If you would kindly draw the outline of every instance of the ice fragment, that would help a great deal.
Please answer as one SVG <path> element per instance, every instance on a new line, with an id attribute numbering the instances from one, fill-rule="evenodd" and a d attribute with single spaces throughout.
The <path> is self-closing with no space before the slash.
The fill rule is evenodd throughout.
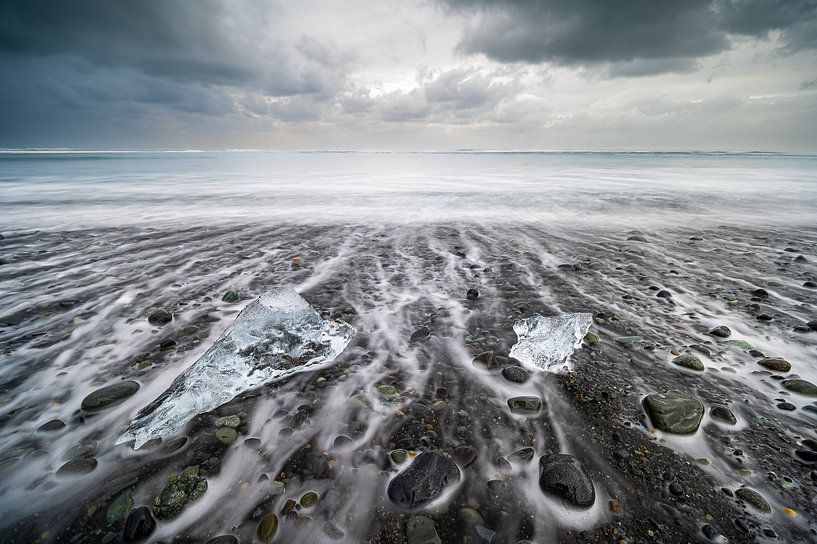
<path id="1" fill-rule="evenodd" d="M 545 317 L 538 314 L 518 321 L 514 325 L 514 330 L 518 337 L 518 341 L 512 348 L 509 355 L 526 364 L 544 370 L 549 370 L 564 363 L 567 359 L 581 343 L 582 339 L 587 332 L 592 323 L 592 316 L 588 313 L 572 313 L 549 317 Z"/>

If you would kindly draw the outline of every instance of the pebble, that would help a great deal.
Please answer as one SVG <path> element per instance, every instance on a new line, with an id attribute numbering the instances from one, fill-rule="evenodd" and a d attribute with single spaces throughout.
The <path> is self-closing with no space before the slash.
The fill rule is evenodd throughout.
<path id="1" fill-rule="evenodd" d="M 479 292 L 476 288 L 471 288 L 467 290 L 466 296 L 467 300 L 469 300 L 473 301 L 478 299 L 479 297 Z"/>
<path id="2" fill-rule="evenodd" d="M 204 544 L 239 544 L 239 540 L 235 536 L 231 535 L 219 535 L 212 538 Z"/>
<path id="3" fill-rule="evenodd" d="M 806 396 L 817 397 L 817 386 L 810 382 L 800 379 L 790 379 L 782 382 L 782 386 L 786 389 Z"/>
<path id="4" fill-rule="evenodd" d="M 237 292 L 232 290 L 228 290 L 222 297 L 222 301 L 228 303 L 234 303 L 238 301 L 239 300 L 239 296 Z"/>
<path id="5" fill-rule="evenodd" d="M 184 472 L 178 475 L 171 476 L 160 494 L 154 501 L 154 512 L 157 518 L 162 519 L 171 519 L 176 517 L 190 503 L 203 496 L 207 489 L 207 480 L 203 477 L 191 472 Z"/>
<path id="6" fill-rule="evenodd" d="M 215 436 L 218 440 L 220 442 L 224 444 L 229 444 L 236 440 L 238 435 L 237 431 L 233 428 L 229 427 L 220 427 L 215 432 Z"/>
<path id="7" fill-rule="evenodd" d="M 464 445 L 455 448 L 453 454 L 454 458 L 463 468 L 467 468 L 469 466 L 477 459 L 478 455 L 476 449 L 470 446 Z"/>
<path id="8" fill-rule="evenodd" d="M 705 369 L 704 365 L 700 359 L 694 355 L 688 354 L 686 355 L 682 355 L 674 358 L 672 362 L 676 365 L 696 371 L 704 371 Z"/>
<path id="9" fill-rule="evenodd" d="M 86 411 L 98 411 L 121 402 L 132 395 L 137 392 L 140 386 L 137 382 L 129 380 L 103 387 L 91 393 L 84 398 L 81 404 L 81 408 Z"/>
<path id="10" fill-rule="evenodd" d="M 734 425 L 737 423 L 737 419 L 731 410 L 724 406 L 716 405 L 711 408 L 710 413 L 712 418 L 721 422 L 731 424 L 729 425 Z"/>
<path id="11" fill-rule="evenodd" d="M 305 508 L 309 508 L 315 505 L 318 501 L 319 497 L 318 493 L 314 492 L 315 491 L 311 491 L 306 493 L 301 497 L 300 502 L 301 506 Z"/>
<path id="12" fill-rule="evenodd" d="M 489 351 L 480 354 L 473 358 L 472 363 L 476 365 L 484 367 L 490 369 L 498 368 L 501 364 L 498 360 L 493 352 Z"/>
<path id="13" fill-rule="evenodd" d="M 545 492 L 553 494 L 576 506 L 583 507 L 592 506 L 595 500 L 595 492 L 593 484 L 581 462 L 574 456 L 566 454 L 554 454 L 540 458 L 540 467 L 539 484 L 541 489 Z"/>
<path id="14" fill-rule="evenodd" d="M 147 539 L 156 527 L 156 523 L 148 507 L 142 506 L 131 510 L 125 522 L 122 537 L 124 543 L 129 544 L 138 542 Z"/>
<path id="15" fill-rule="evenodd" d="M 704 414 L 704 408 L 702 403 L 690 395 L 676 391 L 669 391 L 665 393 L 657 393 L 648 395 L 643 402 L 645 408 L 654 427 L 663 431 L 676 434 L 690 434 L 696 431 Z"/>
<path id="16" fill-rule="evenodd" d="M 779 372 L 788 372 L 791 368 L 791 364 L 787 361 L 781 358 L 773 357 L 767 357 L 760 360 L 757 364 L 767 369 Z"/>
<path id="17" fill-rule="evenodd" d="M 726 338 L 731 335 L 731 331 L 728 327 L 720 325 L 708 331 L 710 335 L 722 338 Z"/>
<path id="18" fill-rule="evenodd" d="M 529 378 L 529 372 L 521 366 L 515 365 L 504 367 L 502 371 L 502 376 L 507 380 L 514 383 L 525 383 Z"/>
<path id="19" fill-rule="evenodd" d="M 279 522 L 276 513 L 269 513 L 262 518 L 259 523 L 256 530 L 256 536 L 258 540 L 264 543 L 270 542 L 274 537 L 277 531 Z"/>
<path id="20" fill-rule="evenodd" d="M 763 512 L 771 512 L 771 508 L 768 502 L 755 490 L 745 487 L 741 487 L 735 491 L 735 496 L 739 499 L 749 504 L 755 508 Z"/>
<path id="21" fill-rule="evenodd" d="M 402 471 L 389 482 L 387 489 L 387 495 L 392 502 L 404 508 L 411 508 L 431 501 L 440 496 L 446 487 L 455 483 L 460 480 L 460 472 L 453 460 L 437 452 L 427 451 L 416 456 L 409 467 Z"/>
<path id="22" fill-rule="evenodd" d="M 158 326 L 162 326 L 172 321 L 173 317 L 171 313 L 163 309 L 159 309 L 152 312 L 148 315 L 148 321 L 151 325 Z"/>
<path id="23" fill-rule="evenodd" d="M 508 399 L 507 403 L 511 411 L 515 413 L 519 413 L 536 414 L 541 410 L 542 402 L 540 398 L 535 396 L 519 396 Z"/>
<path id="24" fill-rule="evenodd" d="M 61 429 L 65 427 L 65 423 L 59 419 L 55 419 L 47 422 L 38 427 L 37 432 L 47 432 L 56 431 Z"/>
<path id="25" fill-rule="evenodd" d="M 430 330 L 426 327 L 421 327 L 411 334 L 410 338 L 410 342 L 417 342 L 422 341 L 428 338 L 430 334 Z"/>
<path id="26" fill-rule="evenodd" d="M 777 404 L 777 406 L 780 410 L 789 411 L 794 411 L 797 409 L 795 405 L 787 402 L 782 402 Z"/>
<path id="27" fill-rule="evenodd" d="M 73 459 L 64 464 L 58 469 L 56 474 L 60 476 L 67 475 L 81 475 L 90 473 L 97 467 L 98 461 L 92 457 L 83 457 L 79 458 Z"/>
<path id="28" fill-rule="evenodd" d="M 431 519 L 425 516 L 412 516 L 407 523 L 407 536 L 408 544 L 441 544 L 441 540 Z"/>
<path id="29" fill-rule="evenodd" d="M 345 533 L 340 529 L 336 525 L 330 521 L 326 521 L 322 527 L 323 532 L 332 540 L 340 540 L 344 538 Z"/>
<path id="30" fill-rule="evenodd" d="M 515 462 L 529 462 L 534 458 L 535 454 L 535 449 L 532 447 L 527 447 L 516 450 L 512 453 L 507 458 Z"/>

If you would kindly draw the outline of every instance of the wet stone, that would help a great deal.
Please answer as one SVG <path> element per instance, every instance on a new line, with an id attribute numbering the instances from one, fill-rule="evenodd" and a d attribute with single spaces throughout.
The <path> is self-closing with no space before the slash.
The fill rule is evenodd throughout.
<path id="1" fill-rule="evenodd" d="M 410 342 L 419 342 L 424 340 L 428 338 L 430 334 L 430 330 L 426 327 L 422 327 L 411 334 L 410 338 Z"/>
<path id="2" fill-rule="evenodd" d="M 476 365 L 484 367 L 490 369 L 498 368 L 501 364 L 496 357 L 494 353 L 489 351 L 480 354 L 473 358 L 472 362 Z"/>
<path id="3" fill-rule="evenodd" d="M 533 396 L 519 396 L 508 399 L 507 403 L 511 411 L 515 413 L 536 414 L 541 410 L 542 402 L 540 398 Z"/>
<path id="4" fill-rule="evenodd" d="M 176 476 L 172 476 L 167 483 L 160 494 L 155 500 L 154 506 L 154 512 L 157 518 L 162 519 L 171 519 L 177 516 L 186 506 L 204 495 L 207 489 L 207 480 L 199 475 L 188 472 L 184 472 Z"/>
<path id="5" fill-rule="evenodd" d="M 797 407 L 793 404 L 786 402 L 782 402 L 777 404 L 778 409 L 785 411 L 795 411 Z"/>
<path id="6" fill-rule="evenodd" d="M 526 382 L 529 378 L 529 372 L 521 366 L 516 365 L 508 366 L 502 369 L 502 376 L 507 380 L 514 383 L 522 383 Z"/>
<path id="7" fill-rule="evenodd" d="M 348 436 L 344 435 L 337 435 L 333 441 L 333 448 L 339 449 L 348 446 L 354 442 L 352 438 Z"/>
<path id="8" fill-rule="evenodd" d="M 765 368 L 778 372 L 788 372 L 791 368 L 791 364 L 787 361 L 781 358 L 773 357 L 768 357 L 760 360 L 757 364 Z"/>
<path id="9" fill-rule="evenodd" d="M 115 525 L 124 520 L 129 510 L 133 507 L 134 503 L 133 498 L 130 492 L 126 491 L 117 496 L 109 505 L 106 511 L 107 522 L 111 525 Z"/>
<path id="10" fill-rule="evenodd" d="M 737 421 L 736 417 L 731 410 L 724 406 L 713 406 L 710 411 L 710 414 L 712 418 L 718 421 L 732 425 L 736 425 Z"/>
<path id="11" fill-rule="evenodd" d="M 159 309 L 152 312 L 148 315 L 148 321 L 151 325 L 158 326 L 162 326 L 172 321 L 172 314 L 164 309 Z"/>
<path id="12" fill-rule="evenodd" d="M 234 303 L 238 301 L 239 300 L 239 296 L 237 292 L 232 290 L 228 290 L 222 297 L 222 301 L 229 303 Z"/>
<path id="13" fill-rule="evenodd" d="M 528 462 L 534 458 L 535 454 L 535 449 L 532 447 L 526 447 L 517 450 L 512 453 L 508 455 L 508 459 L 512 461 L 517 463 Z"/>
<path id="14" fill-rule="evenodd" d="M 688 434 L 696 431 L 704 414 L 704 408 L 701 402 L 687 394 L 675 391 L 648 395 L 643 402 L 645 408 L 654 427 L 663 431 L 676 434 Z"/>
<path id="15" fill-rule="evenodd" d="M 751 294 L 753 297 L 758 298 L 764 299 L 769 297 L 769 294 L 765 289 L 759 288 L 752 291 Z"/>
<path id="16" fill-rule="evenodd" d="M 240 417 L 237 415 L 231 415 L 219 418 L 215 422 L 215 427 L 223 427 L 236 428 L 240 425 L 241 421 Z"/>
<path id="17" fill-rule="evenodd" d="M 47 432 L 56 431 L 61 429 L 65 427 L 65 423 L 59 419 L 55 419 L 47 422 L 38 427 L 37 432 Z"/>
<path id="18" fill-rule="evenodd" d="M 389 484 L 387 490 L 387 495 L 392 502 L 405 508 L 411 508 L 432 501 L 441 495 L 445 488 L 458 482 L 460 478 L 460 472 L 453 460 L 439 453 L 431 451 L 427 451 L 418 455 L 409 467 L 398 474 Z"/>
<path id="19" fill-rule="evenodd" d="M 403 463 L 407 459 L 408 453 L 405 449 L 396 449 L 391 452 L 390 455 L 391 458 L 394 463 L 399 464 Z"/>
<path id="20" fill-rule="evenodd" d="M 453 456 L 456 461 L 464 468 L 466 468 L 476 460 L 478 456 L 476 449 L 470 446 L 459 446 L 454 449 Z"/>
<path id="21" fill-rule="evenodd" d="M 817 452 L 810 450 L 805 450 L 799 449 L 794 452 L 796 458 L 801 461 L 807 463 L 817 463 Z"/>
<path id="22" fill-rule="evenodd" d="M 326 521 L 322 527 L 323 533 L 333 540 L 340 540 L 344 538 L 344 532 L 333 523 L 330 521 Z"/>
<path id="23" fill-rule="evenodd" d="M 817 397 L 817 386 L 810 382 L 800 379 L 790 379 L 782 382 L 783 387 L 788 390 L 793 392 L 812 397 Z"/>
<path id="24" fill-rule="evenodd" d="M 478 299 L 479 297 L 479 292 L 476 288 L 471 288 L 467 290 L 466 296 L 467 300 L 473 301 Z"/>
<path id="25" fill-rule="evenodd" d="M 408 544 L 441 544 L 441 540 L 437 533 L 433 522 L 430 518 L 423 516 L 412 516 L 407 523 L 407 536 Z"/>
<path id="26" fill-rule="evenodd" d="M 595 492 L 593 484 L 581 462 L 574 456 L 566 454 L 554 454 L 540 458 L 540 467 L 539 484 L 541 489 L 545 492 L 553 494 L 574 505 L 582 507 L 592 506 L 595 500 Z"/>
<path id="27" fill-rule="evenodd" d="M 92 457 L 83 457 L 70 460 L 61 466 L 57 471 L 57 475 L 63 476 L 66 475 L 81 475 L 90 473 L 97 467 L 98 461 Z"/>
<path id="28" fill-rule="evenodd" d="M 677 357 L 672 360 L 673 364 L 692 370 L 697 371 L 704 371 L 705 369 L 704 365 L 700 359 L 694 355 L 689 354 L 683 355 Z"/>
<path id="29" fill-rule="evenodd" d="M 584 343 L 589 346 L 593 346 L 597 344 L 600 340 L 599 336 L 595 332 L 590 331 L 585 334 L 583 339 Z"/>
<path id="30" fill-rule="evenodd" d="M 313 491 L 305 493 L 301 498 L 300 501 L 301 506 L 305 508 L 309 508 L 313 506 L 317 503 L 319 498 L 318 493 Z"/>
<path id="31" fill-rule="evenodd" d="M 131 510 L 125 522 L 122 537 L 123 541 L 127 544 L 139 542 L 148 538 L 156 528 L 156 523 L 148 507 L 142 506 Z"/>
<path id="32" fill-rule="evenodd" d="M 259 541 L 265 543 L 270 542 L 274 537 L 278 528 L 278 516 L 274 513 L 269 513 L 261 519 L 256 530 L 256 536 Z"/>
<path id="33" fill-rule="evenodd" d="M 235 536 L 231 535 L 219 535 L 208 540 L 205 544 L 239 544 L 239 540 Z"/>
<path id="34" fill-rule="evenodd" d="M 136 393 L 140 386 L 137 382 L 129 380 L 109 385 L 99 389 L 91 393 L 84 398 L 81 404 L 82 409 L 88 411 L 98 411 L 121 402 Z"/>
<path id="35" fill-rule="evenodd" d="M 228 427 L 221 427 L 215 431 L 215 436 L 219 442 L 225 444 L 229 444 L 236 440 L 237 436 L 237 432 L 234 428 Z"/>
<path id="36" fill-rule="evenodd" d="M 708 331 L 710 335 L 722 338 L 726 338 L 731 335 L 731 331 L 728 327 L 724 326 L 718 326 Z"/>
<path id="37" fill-rule="evenodd" d="M 768 502 L 756 491 L 749 488 L 743 487 L 736 490 L 734 494 L 739 499 L 745 502 L 760 511 L 765 512 L 771 512 L 771 508 Z"/>

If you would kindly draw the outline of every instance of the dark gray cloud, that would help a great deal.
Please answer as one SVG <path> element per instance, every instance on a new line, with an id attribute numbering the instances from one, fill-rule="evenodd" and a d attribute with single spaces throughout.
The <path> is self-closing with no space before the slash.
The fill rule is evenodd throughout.
<path id="1" fill-rule="evenodd" d="M 817 47 L 817 0 L 618 0 L 439 0 L 455 12 L 473 16 L 465 30 L 459 48 L 468 54 L 481 53 L 500 62 L 551 62 L 564 65 L 612 64 L 611 72 L 621 75 L 644 75 L 674 71 L 690 71 L 695 59 L 728 50 L 734 36 L 766 37 L 771 31 L 780 31 L 785 50 L 792 51 Z"/>

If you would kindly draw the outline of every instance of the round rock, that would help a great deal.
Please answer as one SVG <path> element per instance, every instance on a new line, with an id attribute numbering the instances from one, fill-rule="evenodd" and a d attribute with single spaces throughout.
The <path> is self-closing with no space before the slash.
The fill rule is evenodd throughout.
<path id="1" fill-rule="evenodd" d="M 123 541 L 127 544 L 139 542 L 146 539 L 150 536 L 155 529 L 156 523 L 150 512 L 149 508 L 142 506 L 131 510 L 125 522 L 122 537 Z"/>
<path id="2" fill-rule="evenodd" d="M 593 484 L 581 462 L 574 456 L 566 454 L 554 454 L 540 458 L 540 469 L 539 484 L 541 489 L 545 492 L 553 494 L 574 505 L 582 507 L 592 506 L 595 500 L 595 492 Z"/>
<path id="3" fill-rule="evenodd" d="M 807 396 L 813 397 L 817 397 L 817 386 L 808 381 L 800 379 L 790 379 L 782 382 L 783 387 L 788 390 L 794 392 Z"/>
<path id="4" fill-rule="evenodd" d="M 387 490 L 387 495 L 392 502 L 404 508 L 412 508 L 434 500 L 440 496 L 447 487 L 458 482 L 460 478 L 460 471 L 456 464 L 448 457 L 433 451 L 427 451 L 418 455 L 408 468 L 398 474 L 389 484 Z"/>
<path id="5" fill-rule="evenodd" d="M 704 365 L 700 359 L 696 355 L 687 354 L 676 357 L 671 361 L 676 365 L 696 371 L 704 371 L 705 369 Z"/>
<path id="6" fill-rule="evenodd" d="M 710 335 L 723 338 L 727 338 L 731 335 L 731 331 L 728 327 L 720 325 L 708 331 Z"/>
<path id="7" fill-rule="evenodd" d="M 521 366 L 516 365 L 508 366 L 502 369 L 502 376 L 507 380 L 514 383 L 522 383 L 526 382 L 529 378 L 529 372 Z"/>
<path id="8" fill-rule="evenodd" d="M 690 395 L 675 391 L 670 391 L 663 393 L 657 393 L 649 395 L 644 399 L 643 404 L 654 427 L 665 432 L 676 434 L 687 434 L 694 433 L 698 428 L 704 413 L 704 407 L 702 403 Z"/>
<path id="9" fill-rule="evenodd" d="M 162 326 L 172 321 L 172 314 L 164 309 L 159 309 L 152 312 L 148 315 L 148 321 L 151 325 L 158 326 Z"/>
<path id="10" fill-rule="evenodd" d="M 791 364 L 787 361 L 781 358 L 773 357 L 766 357 L 757 362 L 762 367 L 778 372 L 789 372 L 791 368 Z"/>
<path id="11" fill-rule="evenodd" d="M 82 409 L 88 411 L 97 411 L 119 403 L 137 392 L 140 386 L 137 382 L 129 380 L 106 386 L 91 393 L 84 398 L 81 404 Z"/>

